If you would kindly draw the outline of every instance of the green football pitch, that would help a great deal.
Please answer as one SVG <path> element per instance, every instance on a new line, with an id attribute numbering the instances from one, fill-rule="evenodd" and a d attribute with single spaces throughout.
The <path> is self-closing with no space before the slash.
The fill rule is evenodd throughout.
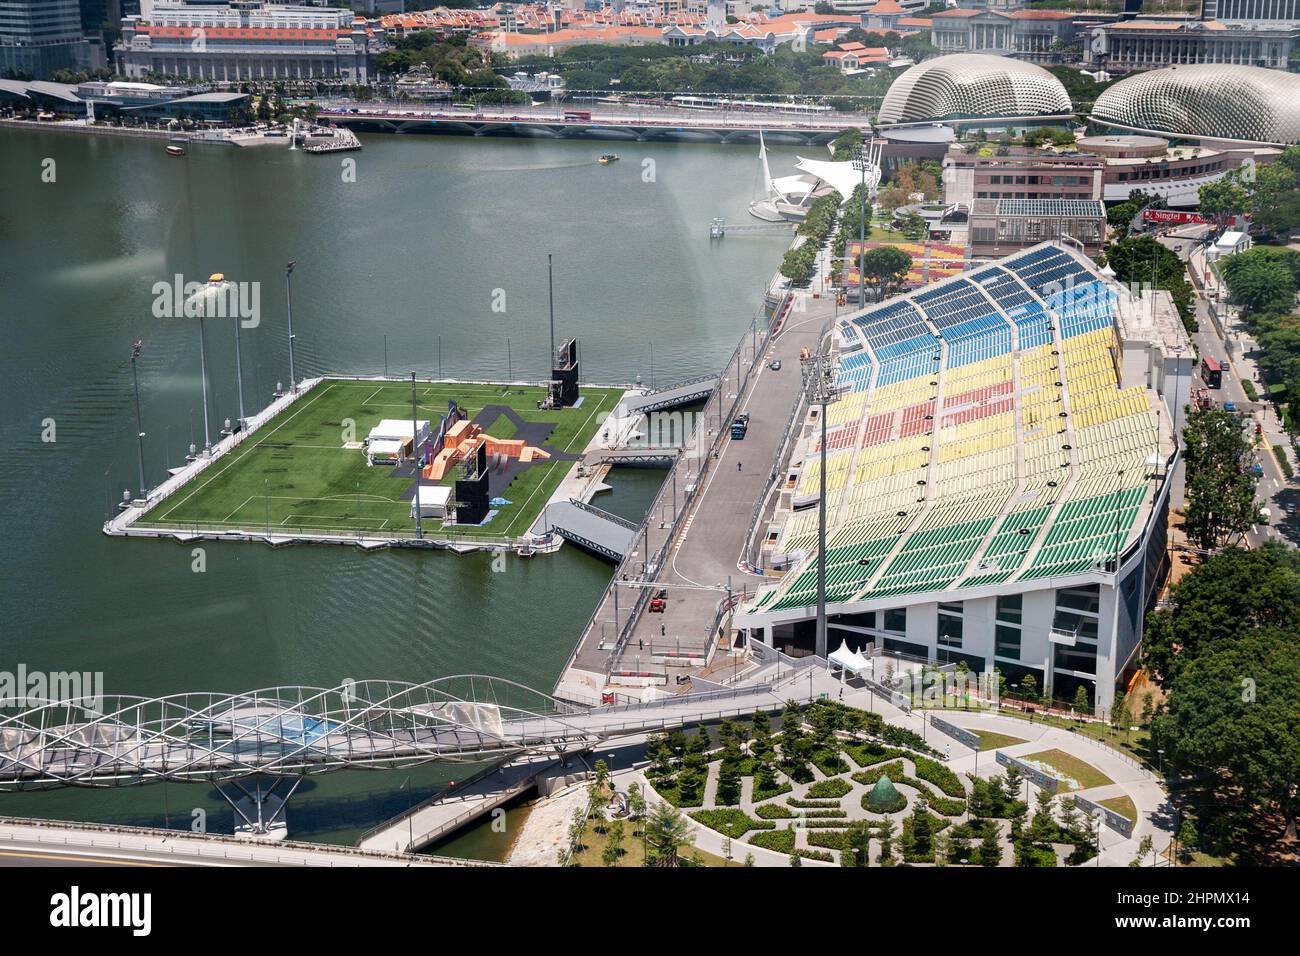
<path id="1" fill-rule="evenodd" d="M 381 419 L 409 419 L 413 413 L 410 383 L 326 380 L 313 388 L 185 486 L 156 505 L 136 522 L 136 526 L 201 530 L 245 529 L 285 533 L 311 531 L 415 535 L 408 493 L 414 479 L 394 477 L 392 465 L 367 466 L 364 450 L 345 447 L 347 418 L 356 423 L 350 434 L 359 442 Z M 453 400 L 473 418 L 487 406 L 500 405 L 513 409 L 527 423 L 549 423 L 555 427 L 544 443 L 545 450 L 580 455 L 623 393 L 621 389 L 583 387 L 583 404 L 573 409 L 539 410 L 536 403 L 546 395 L 541 386 L 420 382 L 416 387 L 418 415 L 435 429 Z M 516 476 L 501 496 L 510 501 L 482 526 L 454 525 L 455 535 L 518 536 L 526 532 L 572 466 L 572 461 L 554 458 L 532 463 Z M 485 429 L 496 438 L 509 439 L 517 427 L 502 414 Z M 442 532 L 442 519 L 424 519 L 425 534 Z M 453 467 L 440 484 L 451 484 L 459 469 Z"/>

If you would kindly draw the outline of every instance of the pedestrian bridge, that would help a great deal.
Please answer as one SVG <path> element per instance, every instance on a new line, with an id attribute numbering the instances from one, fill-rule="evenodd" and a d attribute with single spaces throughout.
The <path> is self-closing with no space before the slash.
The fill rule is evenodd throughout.
<path id="1" fill-rule="evenodd" d="M 227 781 L 255 775 L 299 776 L 359 767 L 402 769 L 439 761 L 477 762 L 527 752 L 560 754 L 591 748 L 608 739 L 691 724 L 725 715 L 779 707 L 783 701 L 767 684 L 671 697 L 647 703 L 600 707 L 568 703 L 506 679 L 464 674 L 417 684 L 382 680 L 347 682 L 334 688 L 280 687 L 233 695 L 193 693 L 154 698 L 120 696 L 69 701 L 28 701 L 23 709 L 0 709 L 0 790 L 49 789 L 70 786 L 107 787 L 166 781 Z"/>
<path id="2" fill-rule="evenodd" d="M 555 501 L 548 504 L 545 510 L 546 523 L 565 540 L 614 561 L 621 561 L 631 548 L 638 525 L 602 509 L 575 499 L 564 501 Z"/>
<path id="3" fill-rule="evenodd" d="M 670 386 L 651 390 L 639 396 L 625 396 L 620 403 L 619 417 L 656 412 L 704 401 L 709 397 L 717 386 L 719 376 L 715 374 L 703 376 Z"/>

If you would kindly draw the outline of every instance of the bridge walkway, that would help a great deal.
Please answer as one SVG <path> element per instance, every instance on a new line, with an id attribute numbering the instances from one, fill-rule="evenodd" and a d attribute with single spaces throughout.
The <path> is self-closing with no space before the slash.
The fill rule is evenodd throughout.
<path id="1" fill-rule="evenodd" d="M 517 759 L 497 765 L 480 777 L 460 786 L 454 786 L 365 834 L 356 842 L 359 849 L 376 852 L 414 853 L 427 847 L 475 819 L 503 805 L 532 787 L 541 773 L 560 765 L 555 755 L 527 754 Z"/>
<path id="2" fill-rule="evenodd" d="M 545 522 L 556 532 L 568 541 L 615 561 L 621 561 L 631 549 L 637 526 L 629 521 L 597 507 L 574 499 L 550 502 L 545 509 Z"/>
<path id="3" fill-rule="evenodd" d="M 704 401 L 709 397 L 717 386 L 720 376 L 716 375 L 707 375 L 673 385 L 651 390 L 639 395 L 627 395 L 622 399 L 618 413 L 620 417 L 665 410 Z"/>

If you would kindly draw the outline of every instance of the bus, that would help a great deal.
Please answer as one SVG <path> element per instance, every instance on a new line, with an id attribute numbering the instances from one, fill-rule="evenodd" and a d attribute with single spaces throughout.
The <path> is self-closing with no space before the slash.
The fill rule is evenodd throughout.
<path id="1" fill-rule="evenodd" d="M 566 110 L 563 115 L 564 122 L 589 122 L 592 117 L 591 112 L 582 110 Z"/>
<path id="2" fill-rule="evenodd" d="M 1220 363 L 1212 356 L 1206 356 L 1202 359 L 1201 368 L 1202 377 L 1206 385 L 1210 388 L 1222 388 L 1222 368 Z"/>

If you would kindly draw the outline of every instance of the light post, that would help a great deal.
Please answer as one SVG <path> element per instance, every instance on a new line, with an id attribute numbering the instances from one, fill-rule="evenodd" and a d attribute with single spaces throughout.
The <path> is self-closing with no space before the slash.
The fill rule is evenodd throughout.
<path id="1" fill-rule="evenodd" d="M 417 539 L 423 539 L 422 520 L 422 510 L 420 492 L 420 481 L 422 473 L 418 448 L 419 437 L 418 422 L 418 408 L 416 378 L 416 371 L 411 371 L 412 395 L 412 458 L 415 479 L 414 506 Z"/>
<path id="2" fill-rule="evenodd" d="M 206 300 L 204 306 L 199 310 L 198 321 L 200 337 L 201 383 L 204 432 L 204 457 L 210 456 L 211 448 L 209 418 L 208 385 L 206 359 L 206 340 L 204 326 L 204 313 L 206 309 Z"/>
<path id="3" fill-rule="evenodd" d="M 245 410 L 244 391 L 242 377 L 242 368 L 240 334 L 240 328 L 242 324 L 242 319 L 237 313 L 234 320 L 235 332 L 235 353 L 239 410 L 239 431 L 243 431 L 245 427 Z"/>
<path id="4" fill-rule="evenodd" d="M 864 143 L 858 149 L 853 160 L 853 165 L 860 171 L 861 177 L 859 212 L 859 307 L 865 307 L 865 275 L 864 271 L 865 249 L 865 184 L 869 147 Z"/>
<path id="5" fill-rule="evenodd" d="M 297 261 L 290 261 L 286 266 L 287 315 L 288 327 L 289 371 L 291 393 L 296 393 L 297 386 L 294 363 L 294 338 L 292 319 L 292 275 Z"/>
<path id="6" fill-rule="evenodd" d="M 147 491 L 144 466 L 143 441 L 145 434 L 142 428 L 137 368 L 137 361 L 142 349 L 142 340 L 138 340 L 133 344 L 131 358 L 131 366 L 133 381 L 135 416 L 137 431 L 137 443 L 140 495 L 141 499 L 147 499 Z"/>
<path id="7" fill-rule="evenodd" d="M 803 385 L 810 407 L 818 405 L 821 437 L 820 448 L 820 488 L 818 504 L 817 610 L 815 654 L 825 659 L 828 652 L 826 613 L 826 572 L 825 563 L 826 541 L 826 507 L 827 489 L 826 474 L 827 452 L 827 430 L 826 421 L 828 406 L 840 397 L 835 381 L 835 369 L 831 352 L 831 341 L 828 327 L 816 354 L 802 364 Z"/>

